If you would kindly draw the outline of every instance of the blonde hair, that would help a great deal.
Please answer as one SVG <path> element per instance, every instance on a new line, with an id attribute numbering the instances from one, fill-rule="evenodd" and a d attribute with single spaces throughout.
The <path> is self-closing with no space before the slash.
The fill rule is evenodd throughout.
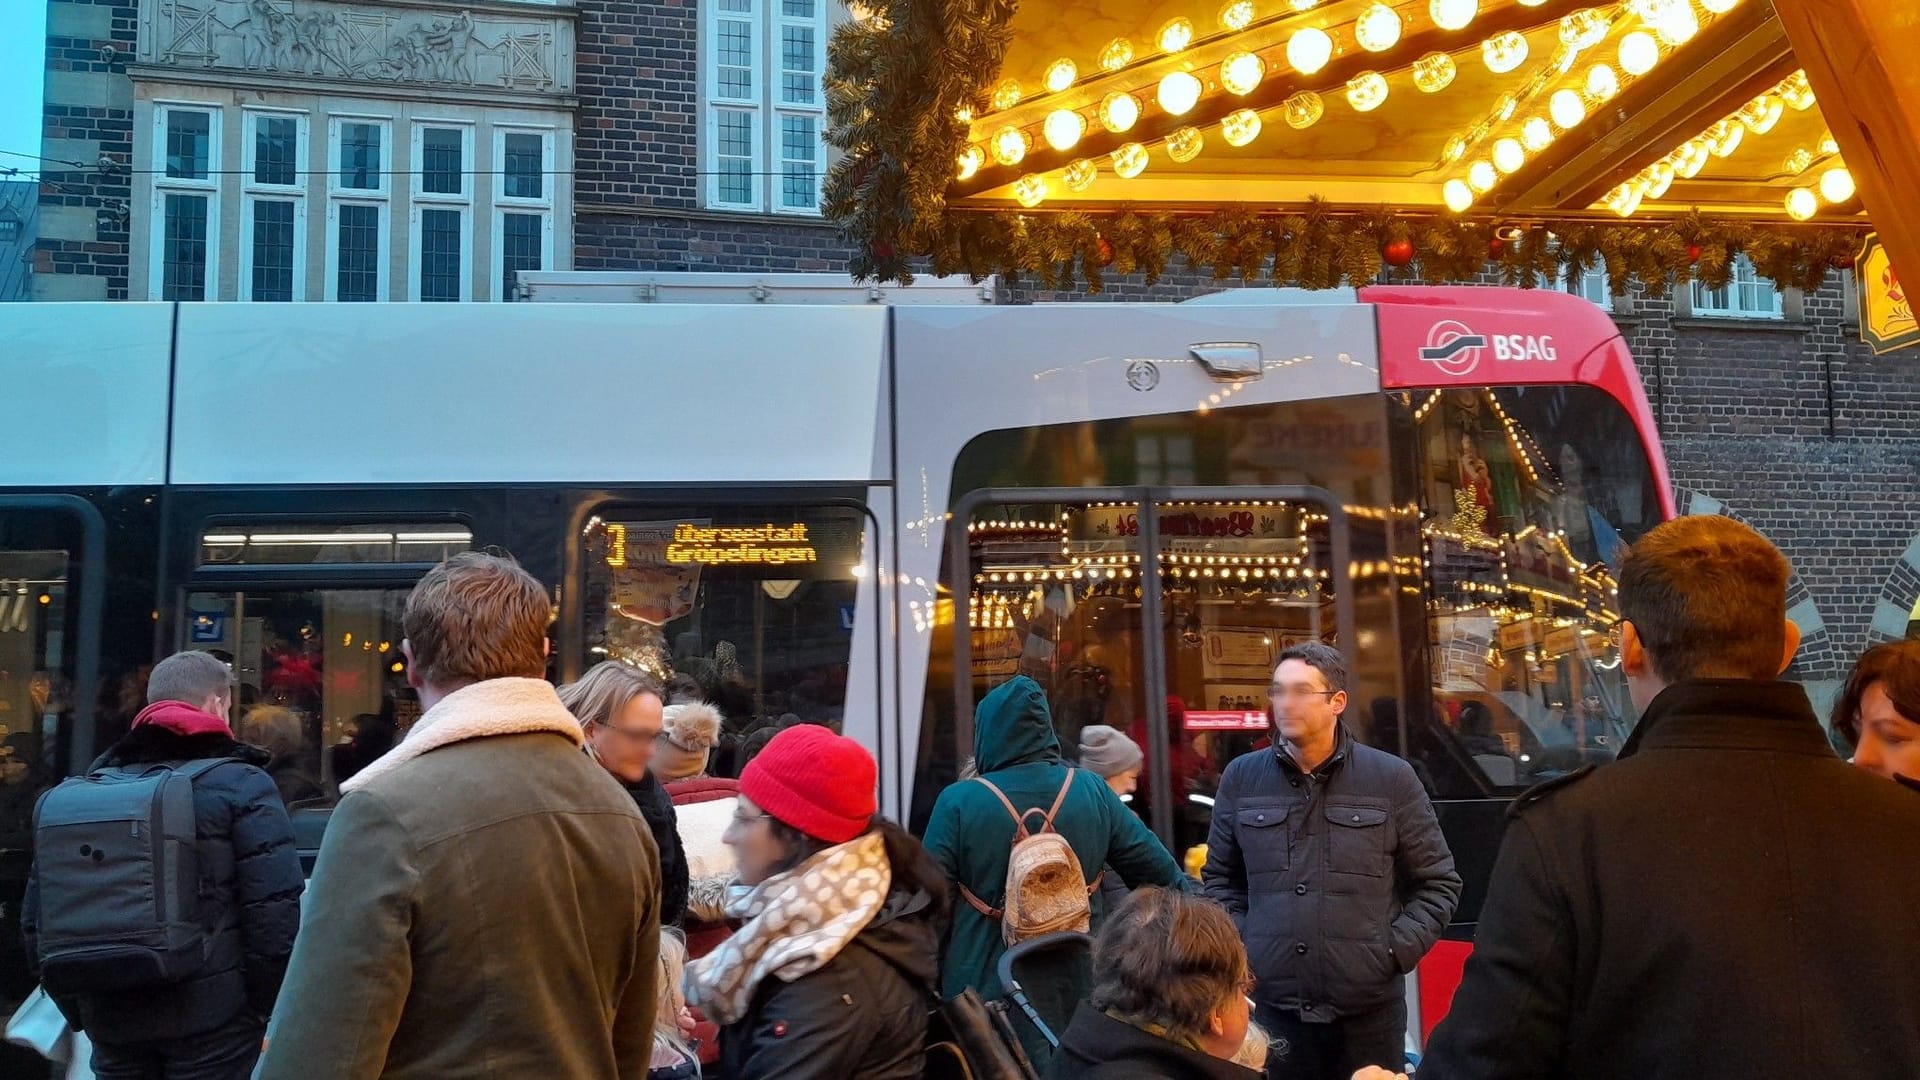
<path id="1" fill-rule="evenodd" d="M 557 688 L 562 703 L 584 727 L 594 724 L 607 724 L 635 698 L 648 694 L 664 699 L 663 689 L 659 682 L 646 672 L 619 661 L 610 660 L 594 665 L 579 680 Z"/>
<path id="2" fill-rule="evenodd" d="M 680 1037 L 678 1019 L 680 1010 L 685 1004 L 682 981 L 687 960 L 687 949 L 683 938 L 677 929 L 669 927 L 661 929 L 659 954 L 660 978 L 655 1016 L 654 1045 L 656 1049 L 668 1049 L 683 1055 L 690 1060 L 697 1060 L 698 1054 Z"/>
<path id="3" fill-rule="evenodd" d="M 546 631 L 553 613 L 545 587 L 512 559 L 475 551 L 456 554 L 430 570 L 408 595 L 403 616 L 403 629 L 415 672 L 424 683 L 449 689 L 502 677 L 544 677 L 546 665 Z"/>
<path id="4" fill-rule="evenodd" d="M 260 705 L 249 709 L 241 720 L 239 734 L 243 740 L 262 747 L 275 757 L 297 756 L 304 748 L 301 716 L 293 710 L 282 706 Z"/>

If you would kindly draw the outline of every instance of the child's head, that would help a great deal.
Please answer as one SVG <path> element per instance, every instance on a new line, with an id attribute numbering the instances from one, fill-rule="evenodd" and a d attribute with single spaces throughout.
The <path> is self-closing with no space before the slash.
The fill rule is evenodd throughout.
<path id="1" fill-rule="evenodd" d="M 660 936 L 659 961 L 660 973 L 655 1028 L 656 1043 L 663 1043 L 682 1050 L 687 1050 L 679 1030 L 679 1016 L 686 1003 L 682 987 L 682 978 L 687 959 L 686 945 L 678 929 L 662 928 Z"/>

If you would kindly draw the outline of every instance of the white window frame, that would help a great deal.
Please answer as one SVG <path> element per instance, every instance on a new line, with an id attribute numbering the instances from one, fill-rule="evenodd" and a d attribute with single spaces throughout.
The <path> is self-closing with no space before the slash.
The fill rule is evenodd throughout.
<path id="1" fill-rule="evenodd" d="M 818 217 L 827 161 L 825 92 L 826 46 L 831 29 L 828 12 L 832 0 L 813 0 L 816 14 L 807 18 L 791 17 L 784 15 L 784 0 L 756 0 L 769 5 L 780 4 L 782 10 L 772 13 L 773 31 L 768 37 L 768 70 L 777 77 L 766 80 L 766 96 L 773 106 L 768 127 L 766 160 L 774 165 L 764 179 L 768 206 L 774 213 L 799 216 Z M 814 183 L 815 202 L 809 207 L 790 207 L 784 204 L 785 170 L 783 117 L 812 118 L 815 130 Z M 811 105 L 789 104 L 783 100 L 785 80 L 783 29 L 788 26 L 807 27 L 813 30 L 814 101 Z"/>
<path id="2" fill-rule="evenodd" d="M 327 302 L 339 302 L 339 208 L 344 205 L 375 206 L 378 210 L 375 303 L 390 300 L 389 285 L 391 250 L 391 207 L 389 201 L 370 199 L 335 198 L 329 200 L 325 223 L 326 233 L 326 275 L 324 297 Z"/>
<path id="3" fill-rule="evenodd" d="M 425 119 L 413 122 L 410 142 L 411 162 L 407 283 L 407 298 L 411 301 L 422 301 L 424 248 L 421 240 L 425 210 L 455 211 L 460 215 L 460 278 L 457 301 L 464 302 L 473 300 L 474 192 L 478 179 L 474 165 L 474 125 L 469 121 Z M 461 192 L 456 194 L 425 191 L 425 131 L 429 128 L 461 131 Z M 543 191 L 551 184 L 550 178 L 543 185 Z"/>
<path id="4" fill-rule="evenodd" d="M 223 172 L 223 110 L 218 104 L 188 101 L 159 101 L 154 104 L 151 130 L 153 190 L 149 216 L 149 300 L 165 300 L 166 204 L 167 195 L 195 195 L 207 198 L 206 255 L 202 286 L 204 300 L 218 300 L 220 240 L 220 189 Z M 174 112 L 198 112 L 209 116 L 209 132 L 207 176 L 196 179 L 169 177 L 166 170 L 168 120 Z"/>
<path id="5" fill-rule="evenodd" d="M 1604 257 L 1596 257 L 1594 266 L 1584 272 L 1578 280 L 1569 283 L 1563 275 L 1559 282 L 1564 291 L 1592 302 L 1603 311 L 1614 312 L 1615 305 Z"/>
<path id="6" fill-rule="evenodd" d="M 328 147 L 328 190 L 330 195 L 355 200 L 385 199 L 391 196 L 393 186 L 391 179 L 394 169 L 395 155 L 392 137 L 392 120 L 386 117 L 340 114 L 329 117 Z M 377 186 L 373 188 L 352 188 L 344 186 L 340 180 L 343 161 L 342 129 L 349 124 L 356 125 L 371 124 L 381 131 L 381 159 L 376 174 Z"/>
<path id="7" fill-rule="evenodd" d="M 1779 321 L 1785 318 L 1784 295 L 1769 278 L 1761 277 L 1746 254 L 1735 255 L 1732 278 L 1725 290 L 1710 290 L 1697 280 L 1692 283 L 1690 293 L 1690 312 L 1695 317 Z M 1752 290 L 1764 299 L 1765 304 L 1748 304 L 1747 290 Z M 1720 293 L 1724 303 L 1716 302 L 1711 293 Z"/>
<path id="8" fill-rule="evenodd" d="M 831 149 L 825 141 L 826 119 L 824 78 L 827 46 L 832 29 L 831 0 L 814 0 L 815 14 L 807 18 L 785 16 L 783 0 L 751 0 L 750 12 L 722 12 L 716 2 L 702 5 L 700 66 L 704 72 L 701 83 L 700 201 L 709 209 L 808 217 L 820 217 L 819 196 L 831 158 Z M 784 205 L 785 167 L 783 129 L 783 117 L 812 118 L 818 140 L 814 164 L 816 200 L 809 208 Z M 718 118 L 724 113 L 745 113 L 749 118 L 748 163 L 750 197 L 743 202 L 723 199 Z M 722 21 L 738 21 L 750 24 L 752 92 L 745 97 L 722 95 L 718 57 L 719 29 Z M 812 105 L 785 103 L 783 29 L 794 25 L 813 29 L 813 69 L 817 82 Z"/>
<path id="9" fill-rule="evenodd" d="M 500 291 L 504 276 L 504 214 L 539 214 L 542 220 L 541 239 L 541 259 L 544 270 L 555 267 L 555 192 L 557 185 L 555 172 L 558 132 L 553 126 L 533 125 L 503 125 L 493 128 L 493 205 L 491 215 L 491 257 L 489 263 L 489 289 L 496 292 Z M 509 134 L 536 135 L 542 137 L 542 175 L 541 196 L 537 198 L 515 197 L 506 195 L 506 172 L 505 151 L 506 139 Z M 508 300 L 505 295 L 494 295 L 496 301 Z"/>
<path id="10" fill-rule="evenodd" d="M 242 212 L 239 242 L 239 269 L 238 296 L 245 301 L 253 301 L 254 218 L 257 205 L 262 201 L 293 203 L 292 302 L 306 301 L 308 236 L 306 199 L 310 169 L 310 116 L 303 111 L 248 108 L 242 112 Z M 295 124 L 294 182 L 290 184 L 261 183 L 256 179 L 258 123 L 265 119 L 292 120 Z"/>

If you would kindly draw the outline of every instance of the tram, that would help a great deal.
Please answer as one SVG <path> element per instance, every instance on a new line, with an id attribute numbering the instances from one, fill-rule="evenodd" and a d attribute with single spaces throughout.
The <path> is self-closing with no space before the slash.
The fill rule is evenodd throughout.
<path id="1" fill-rule="evenodd" d="M 1622 545 L 1674 512 L 1670 485 L 1636 367 L 1611 319 L 1587 301 L 1549 290 L 1377 286 L 1350 291 L 1236 290 L 1184 303 L 955 304 L 575 303 L 476 305 L 55 304 L 15 306 L 0 329 L 0 731 L 0 1009 L 31 989 L 16 928 L 35 795 L 126 732 L 154 660 L 182 647 L 216 651 L 236 669 L 235 727 L 312 787 L 290 805 L 305 848 L 315 846 L 339 778 L 418 717 L 398 645 L 408 587 L 439 558 L 470 547 L 508 551 L 553 590 L 556 681 L 609 657 L 696 679 L 738 736 L 765 724 L 824 721 L 861 740 L 881 761 L 882 809 L 917 826 L 971 751 L 973 702 L 1002 679 L 1025 672 L 1048 689 L 1064 744 L 1093 722 L 1129 731 L 1148 752 L 1136 808 L 1178 855 L 1204 843 L 1212 791 L 1226 762 L 1266 738 L 1265 689 L 1278 650 L 1311 637 L 1343 649 L 1355 679 L 1346 721 L 1358 738 L 1407 757 L 1428 787 L 1468 885 L 1456 925 L 1421 973 L 1422 1027 L 1436 1022 L 1457 980 L 1510 799 L 1528 785 L 1614 754 L 1632 717 L 1610 632 L 1618 617 L 1611 563 Z"/>

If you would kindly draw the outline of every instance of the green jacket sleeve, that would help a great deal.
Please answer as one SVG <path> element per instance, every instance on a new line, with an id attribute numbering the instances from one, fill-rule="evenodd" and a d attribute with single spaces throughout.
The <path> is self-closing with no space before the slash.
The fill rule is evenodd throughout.
<path id="1" fill-rule="evenodd" d="M 412 980 L 409 940 L 418 881 L 411 839 L 377 796 L 359 791 L 342 798 L 328 825 L 307 895 L 303 920 L 269 1033 L 259 1080 L 295 1080 L 323 1076 L 336 1080 L 380 1077 Z"/>
<path id="2" fill-rule="evenodd" d="M 1147 885 L 1169 886 L 1188 892 L 1193 891 L 1193 882 L 1182 871 L 1178 863 L 1141 819 L 1126 806 L 1105 782 L 1087 772 L 1086 777 L 1092 777 L 1108 824 L 1109 836 L 1107 865 L 1120 875 L 1122 881 L 1132 889 Z"/>

